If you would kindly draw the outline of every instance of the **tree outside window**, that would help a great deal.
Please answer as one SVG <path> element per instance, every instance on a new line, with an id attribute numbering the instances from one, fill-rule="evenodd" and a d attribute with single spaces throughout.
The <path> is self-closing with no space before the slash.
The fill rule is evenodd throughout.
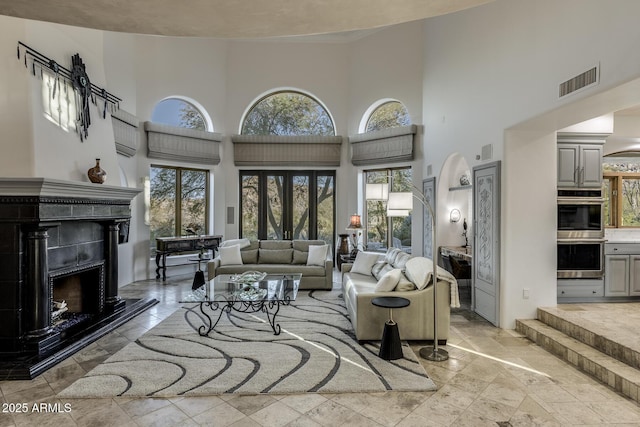
<path id="1" fill-rule="evenodd" d="M 331 245 L 333 241 L 335 193 L 335 172 L 328 171 L 242 171 L 240 175 L 241 195 L 241 236 L 252 239 L 262 238 L 279 239 L 285 238 L 304 239 L 315 238 L 324 240 Z M 335 136 L 335 128 L 328 111 L 315 99 L 305 94 L 294 91 L 283 91 L 269 94 L 254 104 L 246 115 L 242 124 L 241 133 L 247 135 L 312 136 Z"/>
<path id="2" fill-rule="evenodd" d="M 383 200 L 366 200 L 366 209 L 367 249 L 375 251 L 385 251 L 389 245 L 408 251 L 411 247 L 411 216 L 403 217 L 386 217 L 387 202 Z M 382 169 L 365 171 L 365 183 L 379 183 L 388 184 L 390 192 L 412 192 L 412 168 L 397 168 L 395 169 Z"/>
<path id="3" fill-rule="evenodd" d="M 177 98 L 168 98 L 159 102 L 154 109 L 151 120 L 155 123 L 159 123 L 177 127 L 207 131 L 206 121 L 202 113 L 192 104 L 184 100 Z"/>
<path id="4" fill-rule="evenodd" d="M 304 94 L 296 92 L 280 92 L 264 97 L 253 106 L 246 116 L 242 126 L 241 134 L 246 135 L 317 135 L 330 136 L 335 135 L 334 125 L 327 111 L 319 102 Z"/>
<path id="5" fill-rule="evenodd" d="M 640 157 L 636 156 L 605 156 L 603 163 L 604 192 L 605 200 L 604 211 L 605 225 L 611 227 L 640 227 Z"/>
<path id="6" fill-rule="evenodd" d="M 405 217 L 386 217 L 386 201 L 372 200 L 366 200 L 365 212 L 367 233 L 367 246 L 369 250 L 378 250 L 383 251 L 390 246 L 409 251 L 411 247 L 411 216 Z M 369 132 L 402 126 L 410 125 L 411 121 L 407 109 L 400 101 L 388 101 L 376 107 L 368 118 L 365 131 Z M 387 183 L 390 192 L 412 192 L 412 171 L 410 167 L 404 168 L 389 168 L 365 171 L 365 183 Z"/>
<path id="7" fill-rule="evenodd" d="M 389 101 L 378 106 L 371 114 L 366 124 L 365 132 L 377 131 L 384 129 L 410 125 L 411 121 L 410 117 L 406 108 L 401 102 L 395 101 Z"/>

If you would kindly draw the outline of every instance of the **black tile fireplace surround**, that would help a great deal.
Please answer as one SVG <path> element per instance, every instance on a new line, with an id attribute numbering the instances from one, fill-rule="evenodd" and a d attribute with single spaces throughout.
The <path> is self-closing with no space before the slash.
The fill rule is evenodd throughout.
<path id="1" fill-rule="evenodd" d="M 0 178 L 0 301 L 0 379 L 26 379 L 34 377 L 157 302 L 153 300 L 122 300 L 118 294 L 118 246 L 120 238 L 120 225 L 131 218 L 130 201 L 139 193 L 138 189 L 38 178 Z M 67 311 L 54 318 L 53 299 L 65 300 Z"/>

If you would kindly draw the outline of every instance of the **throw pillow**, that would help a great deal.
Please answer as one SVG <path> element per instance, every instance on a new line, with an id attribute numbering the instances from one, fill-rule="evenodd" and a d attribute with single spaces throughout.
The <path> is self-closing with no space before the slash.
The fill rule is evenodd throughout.
<path id="1" fill-rule="evenodd" d="M 377 283 L 375 289 L 376 292 L 388 292 L 393 291 L 396 287 L 400 279 L 401 275 L 401 269 L 393 269 L 383 275 Z"/>
<path id="2" fill-rule="evenodd" d="M 292 264 L 306 265 L 307 264 L 308 256 L 309 255 L 307 251 L 303 251 L 295 249 L 293 249 L 293 259 Z"/>
<path id="3" fill-rule="evenodd" d="M 385 274 L 394 269 L 393 266 L 392 266 L 384 261 L 377 261 L 372 268 L 371 274 L 378 280 L 382 278 Z"/>
<path id="4" fill-rule="evenodd" d="M 328 245 L 316 245 L 312 246 L 309 246 L 308 257 L 306 265 L 324 266 L 327 258 L 328 249 Z"/>
<path id="5" fill-rule="evenodd" d="M 416 257 L 408 260 L 405 265 L 405 273 L 408 279 L 413 282 L 417 289 L 420 290 L 426 288 L 431 279 L 432 273 L 432 262 L 428 259 L 420 257 Z"/>
<path id="6" fill-rule="evenodd" d="M 243 264 L 239 245 L 232 245 L 234 246 L 223 247 L 219 247 L 218 249 L 220 257 L 220 265 L 239 265 Z"/>
<path id="7" fill-rule="evenodd" d="M 381 258 L 381 254 L 373 252 L 359 251 L 357 255 L 351 270 L 352 273 L 357 273 L 367 275 L 371 275 L 373 265 Z"/>
<path id="8" fill-rule="evenodd" d="M 241 255 L 243 263 L 244 264 L 257 264 L 258 262 L 258 249 L 244 249 L 246 250 L 241 250 Z"/>
<path id="9" fill-rule="evenodd" d="M 401 292 L 412 291 L 416 289 L 416 288 L 413 282 L 412 282 L 402 273 L 400 277 L 399 281 L 395 289 L 396 292 Z"/>
<path id="10" fill-rule="evenodd" d="M 258 256 L 258 264 L 291 264 L 293 256 L 293 249 L 266 249 L 260 248 Z"/>

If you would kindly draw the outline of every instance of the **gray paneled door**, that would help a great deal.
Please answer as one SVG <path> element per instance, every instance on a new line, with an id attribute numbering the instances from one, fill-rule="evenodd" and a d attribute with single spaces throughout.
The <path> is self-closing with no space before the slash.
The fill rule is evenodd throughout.
<path id="1" fill-rule="evenodd" d="M 500 244 L 500 161 L 478 166 L 473 168 L 473 215 L 474 221 L 473 268 L 473 275 L 475 311 L 494 325 L 499 326 L 499 307 L 500 295 L 499 278 Z"/>

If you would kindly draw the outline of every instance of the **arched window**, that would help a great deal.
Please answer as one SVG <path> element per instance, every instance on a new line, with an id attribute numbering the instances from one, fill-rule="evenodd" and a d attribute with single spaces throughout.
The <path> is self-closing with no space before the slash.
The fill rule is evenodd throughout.
<path id="1" fill-rule="evenodd" d="M 396 247 L 409 252 L 412 244 L 411 233 L 411 216 L 403 217 L 387 217 L 387 200 L 376 200 L 367 198 L 365 205 L 365 220 L 367 232 L 367 250 L 384 251 L 389 247 Z M 394 100 L 385 100 L 373 105 L 369 109 L 369 113 L 364 132 L 373 132 L 395 127 L 407 126 L 411 124 L 410 117 L 406 108 L 401 102 Z M 364 170 L 365 184 L 381 183 L 387 187 L 386 192 L 397 191 L 403 192 L 412 191 L 412 167 L 401 167 L 370 170 Z"/>
<path id="2" fill-rule="evenodd" d="M 332 247 L 335 223 L 335 172 L 318 170 L 294 170 L 262 170 L 240 171 L 241 198 L 240 213 L 242 220 L 240 227 L 240 236 L 252 239 L 322 239 Z M 286 145 L 275 149 L 277 153 L 287 152 L 313 158 L 313 149 L 300 148 L 308 141 L 316 141 L 312 145 L 317 151 L 318 141 L 335 138 L 335 127 L 328 110 L 316 99 L 301 92 L 290 90 L 283 90 L 268 94 L 253 104 L 242 121 L 241 136 L 258 145 L 277 147 L 285 141 Z"/>
<path id="3" fill-rule="evenodd" d="M 204 114 L 192 103 L 182 99 L 171 97 L 163 100 L 156 104 L 151 117 L 152 122 L 191 129 L 208 131 L 207 121 Z"/>
<path id="4" fill-rule="evenodd" d="M 254 104 L 246 115 L 242 124 L 241 135 L 279 135 L 283 136 L 302 135 L 313 135 L 332 136 L 336 134 L 334 124 L 328 112 L 317 100 L 303 93 L 292 91 L 282 91 L 265 96 Z"/>
<path id="5" fill-rule="evenodd" d="M 408 112 L 405 106 L 400 101 L 389 101 L 383 103 L 374 109 L 369 116 L 365 129 L 365 132 L 375 131 L 390 128 L 409 125 L 412 123 Z"/>
<path id="6" fill-rule="evenodd" d="M 153 255 L 156 248 L 156 238 L 163 237 L 187 235 L 193 233 L 201 235 L 207 234 L 210 216 L 208 207 L 210 203 L 209 179 L 210 171 L 206 169 L 197 169 L 190 165 L 182 166 L 172 166 L 151 164 L 149 174 L 149 218 L 151 251 Z M 153 123 L 201 131 L 212 131 L 211 120 L 202 107 L 197 106 L 195 101 L 191 102 L 178 97 L 169 97 L 157 103 L 153 111 L 151 119 Z M 174 138 L 179 137 L 166 131 L 166 135 Z"/>

